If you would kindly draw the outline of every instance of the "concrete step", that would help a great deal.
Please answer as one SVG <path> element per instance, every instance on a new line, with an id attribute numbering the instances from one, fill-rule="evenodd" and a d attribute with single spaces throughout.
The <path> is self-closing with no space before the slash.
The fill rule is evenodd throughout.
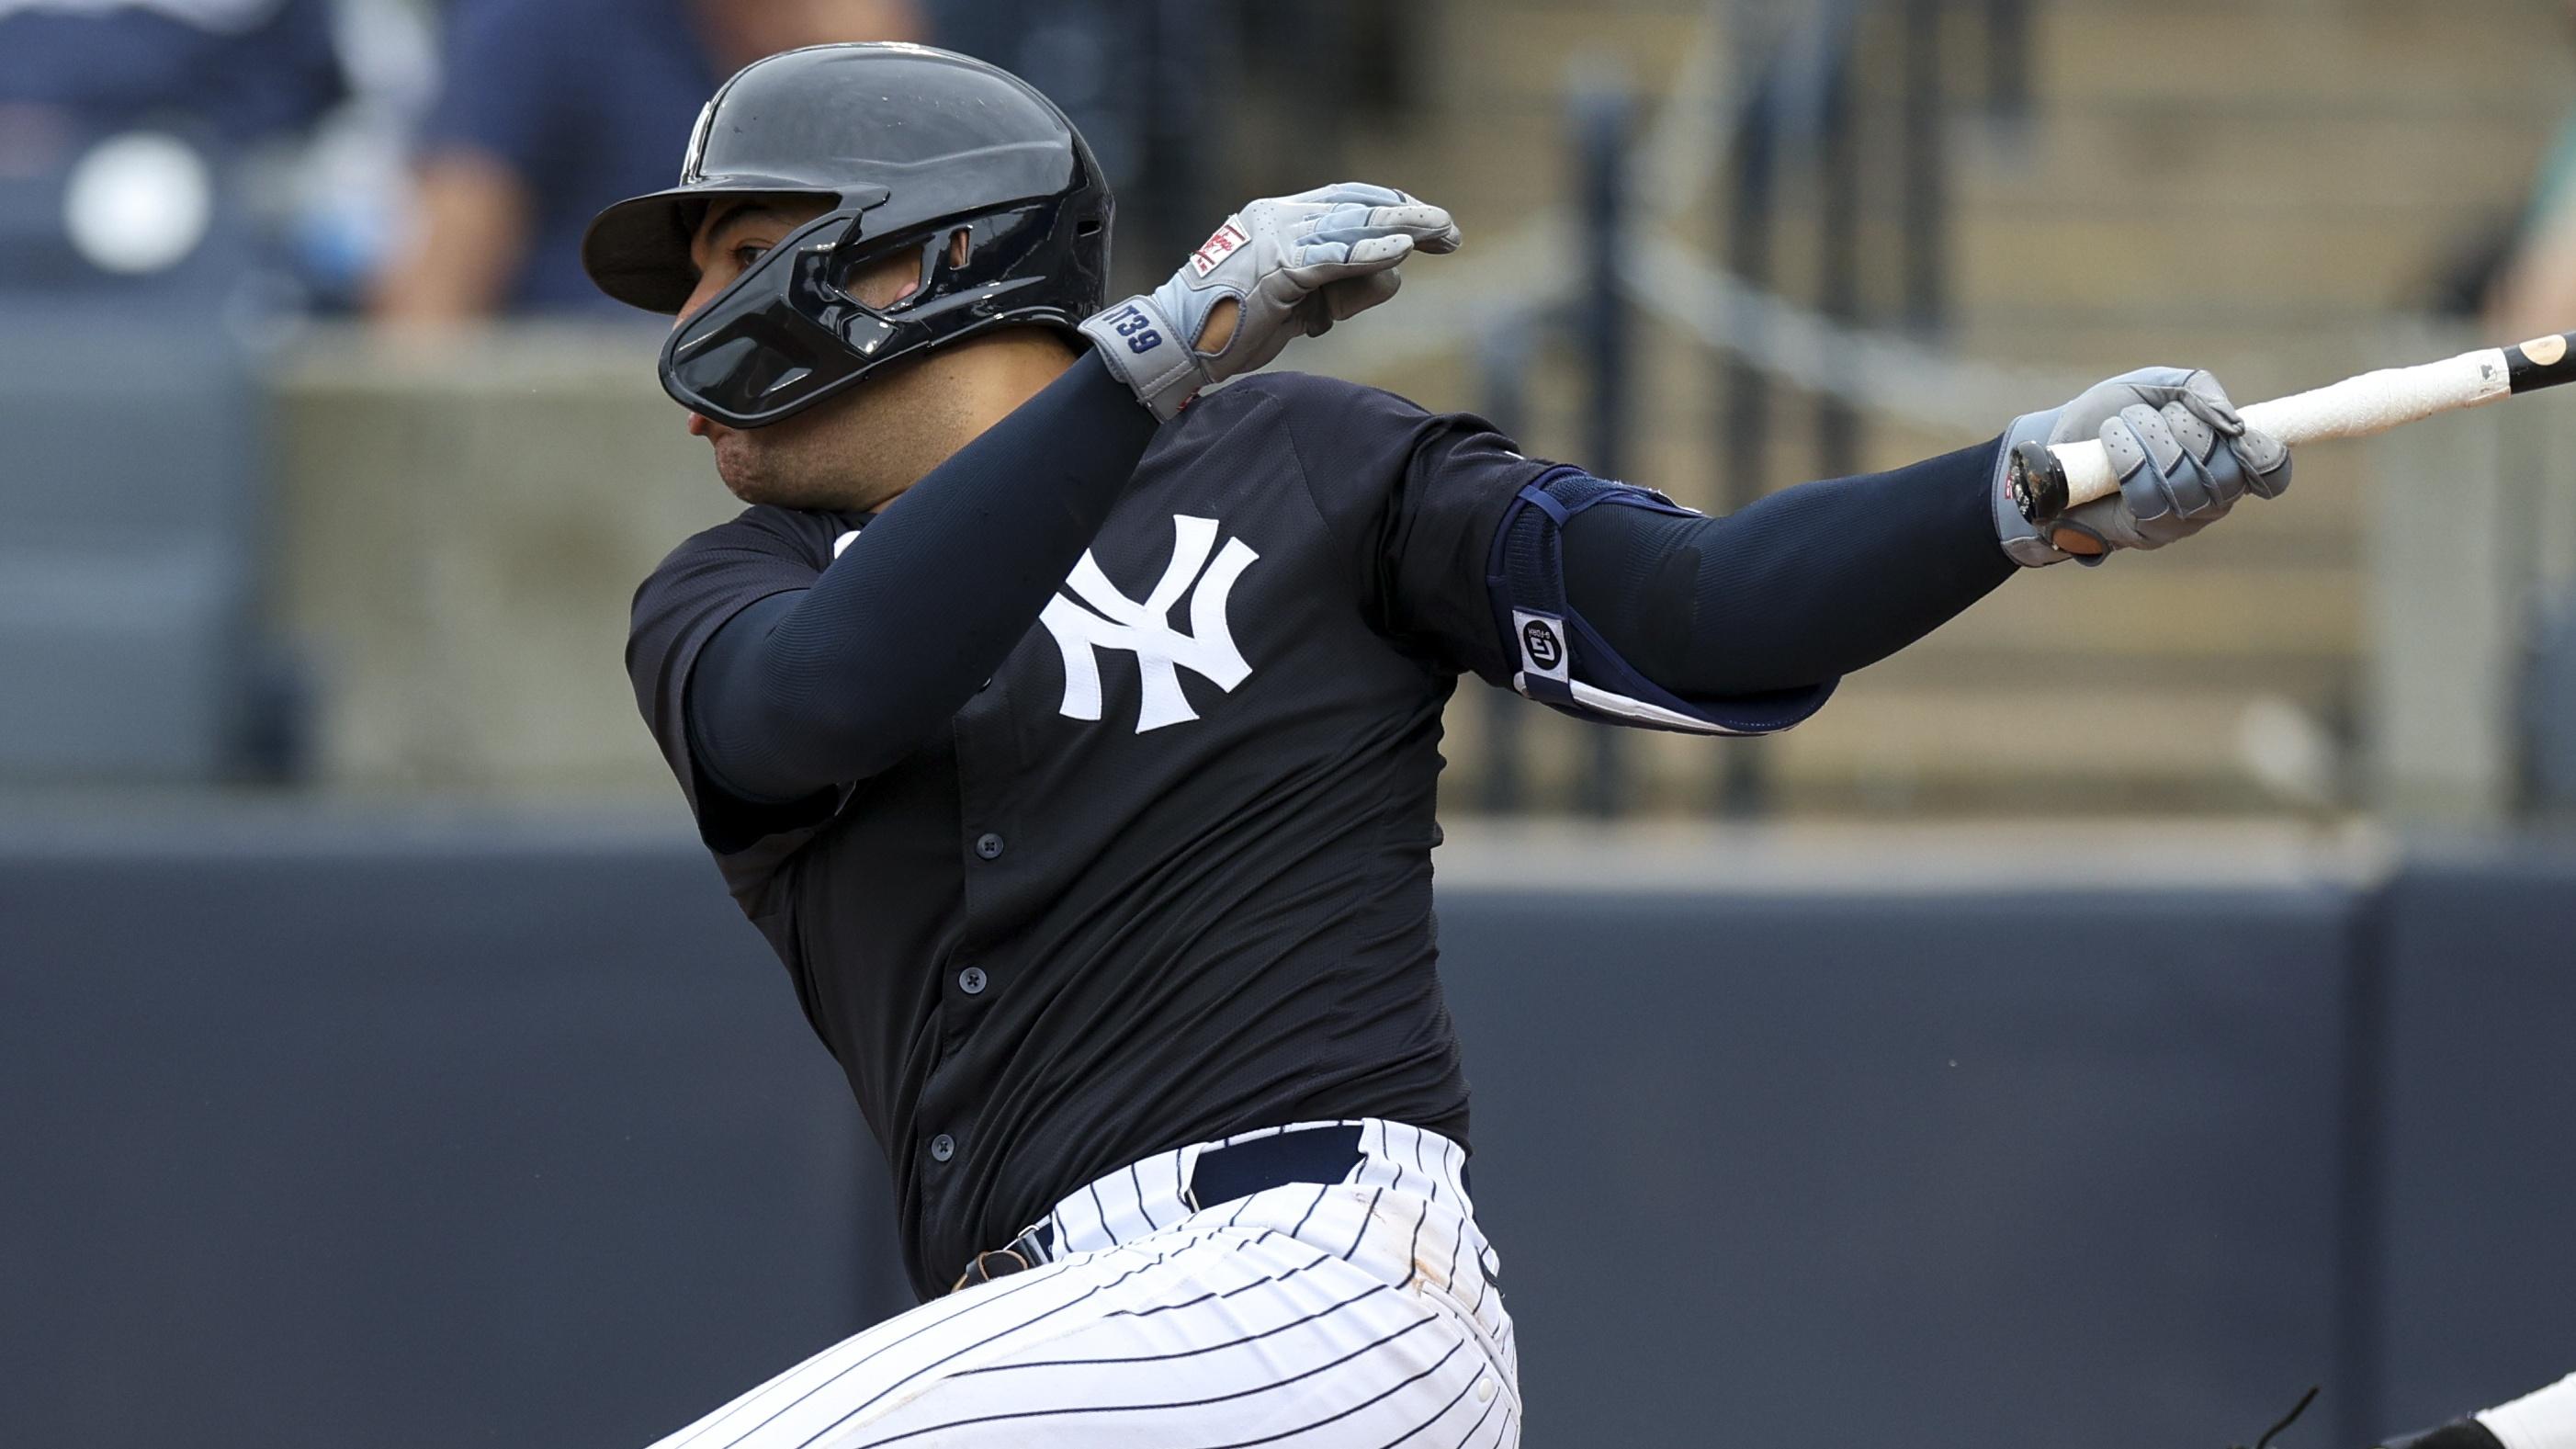
<path id="1" fill-rule="evenodd" d="M 1940 689 L 1856 681 L 1818 718 L 1777 741 L 1777 776 L 1786 784 L 1885 800 L 1968 789 L 1983 793 L 1999 780 L 2078 802 L 2097 791 L 2135 802 L 2198 797 L 2204 807 L 2277 808 L 2294 796 L 2267 777 L 2257 753 L 2272 743 L 2257 735 L 2283 716 L 2280 704 L 2241 690 L 2159 686 L 2072 692 L 2040 683 L 2018 688 Z"/>
<path id="2" fill-rule="evenodd" d="M 2148 205 L 2131 217 L 2099 213 L 2017 216 L 1963 214 L 1955 241 L 1959 306 L 1970 311 L 1994 302 L 2021 307 L 2153 306 L 2160 298 L 2186 298 L 2203 305 L 2222 298 L 2246 298 L 2265 304 L 2384 308 L 2414 300 L 2460 245 L 2461 226 L 2449 213 L 2395 212 L 2367 220 L 2323 211 L 2257 215 L 2216 208 L 2166 218 L 2164 205 Z"/>
<path id="3" fill-rule="evenodd" d="M 1606 67 L 1646 96 L 1661 94 L 1703 31 L 1705 5 L 1649 0 L 1606 0 L 1577 9 L 1460 3 L 1444 5 L 1433 33 L 1432 58 L 1437 68 L 1429 92 L 1441 103 L 1471 115 L 1499 98 L 1553 97 L 1562 95 L 1573 67 Z"/>
<path id="4" fill-rule="evenodd" d="M 1957 687 L 1865 678 L 1849 681 L 1822 713 L 1785 735 L 1754 742 L 1638 731 L 1618 737 L 1625 795 L 1639 815 L 1696 816 L 1715 809 L 1728 754 L 1752 751 L 1778 805 L 1793 813 L 1976 808 L 2021 812 L 2276 813 L 2284 808 L 2330 808 L 2338 790 L 2345 745 L 2329 718 L 2266 690 L 2156 682 L 2070 691 L 2044 682 Z M 1503 747 L 1497 715 L 1512 723 L 1511 754 L 1528 803 L 1543 813 L 1578 809 L 1601 729 L 1471 685 L 1448 711 L 1446 798 L 1457 808 L 1473 808 Z"/>
<path id="5" fill-rule="evenodd" d="M 2177 199 L 2262 213 L 2311 207 L 2464 208 L 2463 225 L 2490 209 L 2519 210 L 2531 170 L 2549 141 L 2557 118 L 2546 108 L 2533 106 L 2428 116 L 2397 109 L 2375 115 L 2280 113 L 2205 105 L 2108 107 L 2069 102 L 2025 128 L 2000 128 L 1963 120 L 1950 127 L 1960 202 L 1969 209 L 2031 210 L 2162 210 Z"/>
<path id="6" fill-rule="evenodd" d="M 2374 4 L 2249 4 L 2239 0 L 2163 0 L 2153 5 L 2107 3 L 2045 6 L 2037 13 L 2035 68 L 2044 95 L 2078 98 L 2150 97 L 2167 104 L 2200 97 L 2328 104 L 2392 94 L 2470 99 L 2521 93 L 2565 81 L 2564 41 L 2543 15 L 2520 5 L 2417 3 L 2413 0 Z"/>

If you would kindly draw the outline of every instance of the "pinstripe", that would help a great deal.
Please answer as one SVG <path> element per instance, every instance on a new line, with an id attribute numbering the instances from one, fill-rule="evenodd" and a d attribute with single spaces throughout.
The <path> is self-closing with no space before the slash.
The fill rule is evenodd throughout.
<path id="1" fill-rule="evenodd" d="M 886 1386 L 874 1395 L 800 1443 L 797 1449 L 804 1449 L 890 1395 L 936 1368 L 1012 1334 L 1018 1333 L 1165 1263 L 1174 1255 L 1205 1240 L 1205 1234 L 1166 1249 L 1148 1262 L 1126 1272 L 1107 1283 L 1096 1284 L 1071 1300 L 1010 1328 L 999 1331 L 958 1349 Z"/>
<path id="2" fill-rule="evenodd" d="M 1418 1435 L 1446 1416 L 1458 1403 L 1462 1402 L 1475 1385 L 1484 1378 L 1480 1373 L 1463 1385 L 1454 1397 L 1430 1418 L 1380 1448 L 1391 1449 Z"/>
<path id="3" fill-rule="evenodd" d="M 1266 1339 L 1316 1322 L 1382 1293 L 1395 1291 L 1391 1285 L 1380 1282 L 1353 1296 L 1289 1322 L 1223 1342 L 1155 1355 L 1112 1356 L 1078 1359 L 1017 1361 L 965 1370 L 955 1377 L 995 1373 L 1028 1368 L 1073 1367 L 1162 1362 L 1220 1352 Z M 1212 1293 L 1190 1302 L 1194 1306 L 1226 1295 Z"/>
<path id="4" fill-rule="evenodd" d="M 1161 1305 L 1148 1309 L 1117 1309 L 1109 1316 L 1127 1318 L 1143 1318 L 1212 1301 L 1229 1299 L 1254 1289 L 1275 1284 L 1300 1275 L 1334 1259 L 1331 1254 L 1319 1252 L 1315 1258 L 1295 1268 L 1270 1277 L 1256 1279 L 1232 1289 L 1211 1292 L 1199 1298 L 1177 1303 Z"/>
<path id="5" fill-rule="evenodd" d="M 1304 1229 L 1306 1223 L 1331 1191 L 1330 1185 L 1319 1188 L 1314 1201 L 1289 1231 L 1288 1236 L 1295 1237 Z"/>
<path id="6" fill-rule="evenodd" d="M 1447 1277 L 1447 1285 L 1454 1294 L 1466 1232 L 1465 1224 L 1461 1222 L 1453 1238 L 1453 1245 Z"/>
<path id="7" fill-rule="evenodd" d="M 925 1334 L 956 1322 L 977 1309 L 988 1308 L 1058 1278 L 1069 1264 L 1035 1274 L 962 1311 L 922 1325 L 890 1343 L 875 1348 L 813 1386 L 726 1443 L 736 1443 L 858 1367 Z M 758 1394 L 738 1402 L 731 1410 L 702 1426 L 672 1449 L 682 1449 L 701 1440 L 726 1418 L 760 1401 Z M 866 1341 L 863 1335 L 840 1347 L 847 1350 Z"/>
<path id="8" fill-rule="evenodd" d="M 1127 1170 L 1131 1186 L 1135 1194 L 1137 1211 L 1145 1220 L 1149 1231 L 1159 1231 L 1161 1226 L 1154 1218 L 1146 1204 L 1140 1176 L 1136 1164 L 1131 1163 Z"/>
<path id="9" fill-rule="evenodd" d="M 1466 1343 L 1461 1339 L 1437 1362 L 1371 1398 L 1340 1412 L 1296 1429 L 1255 1439 L 1217 1446 L 1211 1449 L 1249 1449 L 1253 1446 L 1270 1443 L 1308 1433 L 1339 1421 L 1388 1398 L 1403 1389 L 1439 1371 Z"/>
<path id="10" fill-rule="evenodd" d="M 1372 1216 L 1377 1203 L 1381 1200 L 1386 1189 L 1379 1188 L 1374 1190 L 1368 1204 L 1361 1212 L 1359 1230 L 1355 1233 L 1351 1244 L 1340 1256 L 1347 1262 L 1357 1251 L 1373 1220 Z"/>
<path id="11" fill-rule="evenodd" d="M 1098 1191 L 1098 1185 L 1096 1181 L 1086 1187 L 1097 1221 L 1097 1232 L 1104 1237 L 1110 1236 L 1107 1211 Z"/>
<path id="12" fill-rule="evenodd" d="M 856 1449 L 872 1449 L 925 1434 L 983 1424 L 1079 1414 L 1144 1412 L 1184 1408 L 1198 1408 L 1239 1400 L 1287 1386 L 1321 1374 L 1437 1321 L 1427 1316 L 1328 1363 L 1248 1389 L 1204 1399 L 1145 1404 L 1089 1405 L 1057 1409 L 1015 1411 L 950 1421 L 875 1440 Z M 1456 1354 L 1456 1345 L 1435 1366 L 1395 1386 L 1401 1388 L 1433 1372 Z M 1310 1428 L 1334 1421 L 1395 1392 L 1390 1390 Z"/>
<path id="13" fill-rule="evenodd" d="M 1073 1264 L 1064 1263 L 1057 1272 L 1047 1274 L 1040 1280 L 1006 1289 L 981 1303 L 968 1305 L 960 1311 L 919 1327 L 897 1339 L 877 1347 L 834 1372 L 830 1377 L 806 1390 L 788 1403 L 779 1407 L 743 1434 L 737 1434 L 731 1442 L 738 1443 L 750 1433 L 756 1433 L 817 1393 L 857 1369 L 927 1334 L 956 1325 L 977 1309 L 988 1307 L 999 1301 L 1058 1277 Z M 929 1368 L 950 1361 L 961 1354 L 1024 1330 L 1090 1298 L 1106 1287 L 1116 1285 L 1161 1264 L 1174 1254 L 1203 1240 L 1203 1236 L 1172 1245 L 1150 1261 L 1126 1272 L 1107 1285 L 1097 1285 L 1065 1303 L 996 1331 L 911 1373 L 867 1401 L 872 1404 L 889 1392 L 918 1377 Z M 1142 1248 L 1123 1248 L 1116 1250 L 1122 1254 L 1141 1254 Z M 863 1404 L 853 1414 L 868 1406 Z"/>
<path id="14" fill-rule="evenodd" d="M 1498 1393 L 1494 1398 L 1488 1401 L 1484 1410 L 1477 1419 L 1459 1439 L 1458 1443 L 1462 1446 L 1472 1443 L 1474 1437 L 1491 1417 L 1495 1409 L 1505 1401 Z"/>
<path id="15" fill-rule="evenodd" d="M 840 1449 L 859 1444 L 911 1446 L 943 1431 L 1053 1438 L 1037 1421 L 1103 1417 L 1095 1432 L 1121 1433 L 1107 1414 L 1160 1414 L 1143 1443 L 1261 1433 L 1241 1446 L 1296 1442 L 1296 1449 L 1515 1449 L 1520 1418 L 1512 1392 L 1484 1403 L 1471 1423 L 1462 1406 L 1488 1373 L 1515 1382 L 1514 1330 L 1461 1183 L 1464 1148 L 1420 1127 L 1373 1120 L 1272 1126 L 1133 1162 L 1075 1188 L 1029 1228 L 1032 1270 L 827 1348 L 662 1442 L 662 1449 Z M 1300 1201 L 1285 1183 L 1203 1207 L 1192 1192 L 1193 1163 L 1223 1146 L 1331 1126 L 1358 1128 L 1353 1166 Z M 1204 1397 L 1172 1402 L 1103 1402 L 1171 1388 L 1176 1377 Z M 1377 1217 L 1390 1192 L 1418 1197 L 1412 1230 L 1399 1235 L 1400 1211 Z M 1432 1290 L 1438 1235 L 1452 1235 L 1447 1291 Z M 1480 1281 L 1473 1296 L 1457 1292 L 1472 1247 Z M 1435 1407 L 1439 1386 L 1472 1366 L 1469 1382 Z M 1144 1183 L 1150 1177 L 1171 1205 L 1157 1210 Z M 1324 1416 L 1270 1433 L 1285 1415 Z M 1328 1359 L 1290 1375 L 1289 1365 Z M 1057 1377 L 1006 1372 L 1054 1369 Z"/>

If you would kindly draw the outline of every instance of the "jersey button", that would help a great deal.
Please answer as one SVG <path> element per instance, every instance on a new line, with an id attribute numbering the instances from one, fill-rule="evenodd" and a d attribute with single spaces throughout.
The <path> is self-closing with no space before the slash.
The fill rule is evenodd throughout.
<path id="1" fill-rule="evenodd" d="M 978 837 L 974 845 L 975 852 L 981 858 L 987 861 L 998 859 L 1004 852 L 1005 843 L 1002 837 L 995 833 L 987 832 Z"/>
<path id="2" fill-rule="evenodd" d="M 960 990 L 969 996 L 980 995 L 988 986 L 988 978 L 986 972 L 980 968 L 968 967 L 961 971 L 957 979 Z"/>
<path id="3" fill-rule="evenodd" d="M 955 1155 L 955 1141 L 949 1134 L 941 1133 L 932 1139 L 930 1145 L 930 1154 L 934 1161 L 944 1163 L 949 1161 Z"/>

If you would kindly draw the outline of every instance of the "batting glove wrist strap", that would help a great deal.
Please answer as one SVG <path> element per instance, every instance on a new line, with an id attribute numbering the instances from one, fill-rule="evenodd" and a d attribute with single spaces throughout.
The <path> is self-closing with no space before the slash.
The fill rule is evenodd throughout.
<path id="1" fill-rule="evenodd" d="M 2046 441 L 2057 426 L 2062 409 L 2026 415 L 2014 421 L 2003 437 L 1989 491 L 1999 538 L 2006 556 L 2025 568 L 2045 567 L 2079 557 L 2059 549 L 2023 516 L 2014 499 L 2010 481 L 2010 464 L 2016 448 L 2025 443 Z M 2097 556 L 2084 561 L 2096 565 L 2102 560 Z"/>
<path id="2" fill-rule="evenodd" d="M 1203 388 L 1216 379 L 1151 297 L 1137 296 L 1115 305 L 1081 323 L 1080 330 L 1093 341 L 1102 363 L 1134 392 L 1159 421 L 1169 422 Z"/>

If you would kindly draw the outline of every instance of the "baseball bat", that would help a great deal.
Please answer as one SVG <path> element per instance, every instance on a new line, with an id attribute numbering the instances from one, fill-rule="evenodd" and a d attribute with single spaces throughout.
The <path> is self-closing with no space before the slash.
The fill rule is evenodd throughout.
<path id="1" fill-rule="evenodd" d="M 2333 439 L 2370 436 L 2441 413 L 2474 408 L 2528 392 L 2576 382 L 2576 332 L 2540 338 L 2511 347 L 2475 351 L 2442 362 L 2372 372 L 2305 393 L 2241 408 L 2243 421 L 2291 446 Z M 2043 527 L 2074 507 L 2114 494 L 2121 484 L 2099 439 L 2049 446 L 2033 442 L 2017 447 L 2007 469 L 2013 500 L 2026 519 Z"/>

